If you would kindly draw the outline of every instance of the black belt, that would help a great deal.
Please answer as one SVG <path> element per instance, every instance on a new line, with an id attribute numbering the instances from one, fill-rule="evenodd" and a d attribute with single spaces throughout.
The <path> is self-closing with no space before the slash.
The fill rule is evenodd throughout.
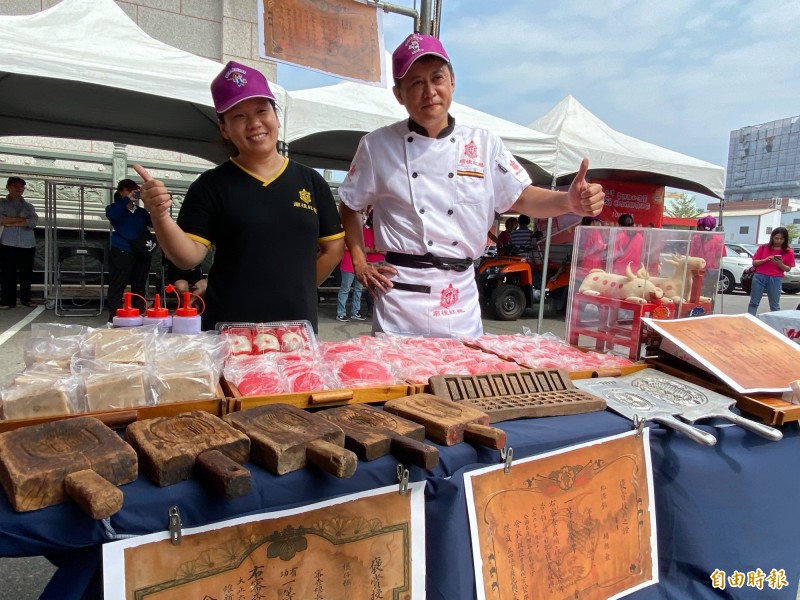
<path id="1" fill-rule="evenodd" d="M 430 294 L 431 290 L 431 286 L 422 285 L 405 283 L 404 282 L 392 281 L 392 289 L 428 294 Z"/>
<path id="2" fill-rule="evenodd" d="M 386 254 L 386 262 L 393 265 L 417 269 L 432 268 L 443 270 L 453 270 L 457 272 L 463 272 L 469 269 L 473 264 L 473 259 L 469 258 L 462 259 L 446 258 L 442 258 L 429 253 L 419 256 L 389 251 Z"/>

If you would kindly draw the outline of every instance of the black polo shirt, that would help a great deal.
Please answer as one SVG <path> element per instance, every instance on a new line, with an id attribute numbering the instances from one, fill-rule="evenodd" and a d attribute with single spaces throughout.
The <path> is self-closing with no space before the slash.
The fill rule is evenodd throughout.
<path id="1" fill-rule="evenodd" d="M 316 262 L 319 242 L 341 238 L 344 234 L 333 195 L 328 184 L 318 172 L 288 159 L 283 169 L 272 181 L 265 181 L 230 160 L 202 174 L 189 188 L 178 217 L 178 224 L 192 238 L 216 249 L 214 262 L 209 271 L 202 328 L 211 330 L 219 322 L 261 322 L 291 320 L 309 320 L 317 331 Z"/>

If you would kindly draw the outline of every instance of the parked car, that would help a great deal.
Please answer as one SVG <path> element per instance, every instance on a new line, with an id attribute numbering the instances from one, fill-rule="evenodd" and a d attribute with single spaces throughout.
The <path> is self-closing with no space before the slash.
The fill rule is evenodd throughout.
<path id="1" fill-rule="evenodd" d="M 718 288 L 719 293 L 727 294 L 731 294 L 737 286 L 741 286 L 741 282 L 742 276 L 745 270 L 752 265 L 752 257 L 758 247 L 754 245 L 726 243 L 725 246 L 726 252 L 726 256 L 722 257 L 720 265 L 720 276 Z"/>

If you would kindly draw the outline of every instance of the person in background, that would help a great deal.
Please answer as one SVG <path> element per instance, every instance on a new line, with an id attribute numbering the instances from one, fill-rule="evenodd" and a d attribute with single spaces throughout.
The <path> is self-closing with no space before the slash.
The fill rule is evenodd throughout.
<path id="1" fill-rule="evenodd" d="M 279 123 L 275 97 L 262 73 L 254 68 L 230 60 L 211 83 L 211 94 L 218 117 L 221 136 L 235 147 L 236 156 L 202 174 L 190 187 L 181 206 L 176 223 L 170 215 L 171 195 L 163 182 L 153 179 L 142 166 L 133 166 L 143 179 L 142 198 L 150 214 L 162 250 L 177 267 L 188 269 L 202 263 L 211 247 L 215 247 L 214 261 L 209 271 L 202 322 L 203 329 L 212 331 L 219 322 L 260 322 L 308 320 L 316 332 L 318 328 L 318 287 L 343 258 L 344 233 L 330 186 L 318 172 L 283 156 L 277 150 Z"/>
<path id="2" fill-rule="evenodd" d="M 518 227 L 509 234 L 509 245 L 515 247 L 517 254 L 526 256 L 530 253 L 534 246 L 533 232 L 530 228 L 531 219 L 529 215 L 521 214 L 518 219 Z"/>
<path id="3" fill-rule="evenodd" d="M 483 334 L 478 292 L 473 268 L 474 260 L 485 252 L 487 234 L 497 214 L 512 212 L 545 218 L 572 212 L 582 216 L 599 213 L 604 199 L 601 185 L 587 182 L 588 161 L 584 159 L 567 193 L 534 187 L 529 176 L 497 136 L 484 129 L 457 124 L 449 114 L 455 85 L 453 68 L 441 42 L 434 36 L 414 33 L 408 36 L 392 54 L 395 99 L 405 108 L 410 118 L 371 132 L 362 138 L 345 181 L 339 186 L 340 212 L 357 277 L 376 297 L 372 333 L 383 332 L 404 336 L 467 337 Z M 373 204 L 376 244 L 386 251 L 386 265 L 372 266 L 366 259 L 360 214 L 367 206 Z"/>
<path id="4" fill-rule="evenodd" d="M 576 274 L 576 282 L 580 283 L 589 271 L 593 269 L 605 269 L 607 249 L 607 242 L 602 233 L 594 227 L 602 225 L 601 217 L 582 217 L 580 225 L 588 229 L 581 231 L 581 246 L 578 250 L 578 259 L 579 273 Z"/>
<path id="5" fill-rule="evenodd" d="M 139 206 L 139 185 L 131 179 L 123 179 L 118 182 L 112 203 L 105 208 L 105 213 L 113 228 L 111 236 L 109 254 L 109 280 L 107 294 L 107 304 L 109 312 L 108 321 L 111 322 L 118 309 L 123 307 L 123 295 L 129 284 L 132 293 L 146 298 L 152 256 L 140 254 L 134 251 L 133 242 L 142 236 L 153 225 L 148 211 Z M 131 303 L 143 312 L 146 307 L 141 299 L 134 296 Z"/>
<path id="6" fill-rule="evenodd" d="M 510 242 L 510 237 L 513 231 L 517 230 L 518 224 L 518 219 L 515 217 L 510 217 L 505 221 L 505 225 L 504 229 L 497 237 L 496 243 L 498 252 L 505 246 L 507 246 Z"/>
<path id="7" fill-rule="evenodd" d="M 202 270 L 201 265 L 198 265 L 192 269 L 186 270 L 180 269 L 166 258 L 166 269 L 167 281 L 173 285 L 175 289 L 182 297 L 185 292 L 192 293 L 202 297 L 207 287 L 207 279 Z M 196 299 L 192 297 L 192 305 Z"/>
<path id="8" fill-rule="evenodd" d="M 342 322 L 348 322 L 346 303 L 352 287 L 353 293 L 351 313 L 351 319 L 362 321 L 367 319 L 360 312 L 362 290 L 363 286 L 355 277 L 351 256 L 349 251 L 345 249 L 343 258 L 340 265 L 341 278 L 341 282 L 337 298 L 337 311 L 336 320 Z"/>
<path id="9" fill-rule="evenodd" d="M 788 230 L 783 227 L 777 227 L 771 233 L 769 243 L 759 246 L 754 255 L 752 263 L 755 268 L 752 281 L 750 299 L 748 306 L 748 313 L 755 316 L 765 290 L 767 294 L 770 310 L 774 312 L 780 310 L 780 300 L 782 280 L 784 273 L 790 270 L 795 264 L 794 254 L 789 245 L 789 237 Z"/>
<path id="10" fill-rule="evenodd" d="M 703 280 L 703 288 L 700 295 L 707 297 L 712 297 L 716 294 L 720 273 L 720 259 L 727 255 L 722 234 L 712 236 L 702 235 L 694 235 L 690 241 L 689 256 L 703 258 L 706 262 L 705 269 L 706 273 Z M 717 221 L 713 216 L 709 215 L 698 219 L 696 226 L 696 231 L 712 232 L 716 229 Z"/>
<path id="11" fill-rule="evenodd" d="M 373 226 L 373 211 L 371 206 L 368 208 L 363 230 L 365 250 L 367 254 L 367 260 L 371 265 L 375 265 L 381 263 L 385 260 L 385 254 L 377 250 L 375 243 L 375 238 Z M 374 304 L 372 294 L 368 293 L 366 295 L 367 312 L 366 317 L 371 318 L 373 314 Z"/>
<path id="12" fill-rule="evenodd" d="M 614 248 L 612 272 L 618 274 L 627 274 L 627 268 L 630 264 L 631 271 L 636 274 L 642 266 L 643 235 L 640 231 L 633 229 L 627 229 L 623 232 L 617 231 Z M 634 220 L 631 214 L 625 213 L 619 216 L 618 221 L 618 226 L 626 228 L 634 228 Z"/>
<path id="13" fill-rule="evenodd" d="M 6 186 L 7 194 L 6 198 L 0 202 L 0 223 L 2 230 L 0 237 L 0 310 L 8 310 L 17 304 L 17 284 L 19 284 L 19 300 L 21 305 L 31 308 L 38 306 L 31 298 L 31 286 L 36 244 L 34 230 L 38 222 L 38 216 L 32 204 L 25 200 L 23 196 L 26 186 L 25 180 L 20 177 L 14 176 L 8 178 Z"/>

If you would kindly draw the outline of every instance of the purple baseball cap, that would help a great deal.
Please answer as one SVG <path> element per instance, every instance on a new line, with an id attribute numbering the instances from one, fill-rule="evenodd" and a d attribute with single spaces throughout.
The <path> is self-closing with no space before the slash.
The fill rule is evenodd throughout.
<path id="1" fill-rule="evenodd" d="M 437 56 L 449 63 L 450 60 L 440 40 L 435 37 L 424 34 L 415 33 L 408 36 L 395 50 L 392 55 L 392 59 L 393 75 L 394 79 L 402 79 L 414 62 L 423 56 L 428 55 L 432 55 Z"/>
<path id="2" fill-rule="evenodd" d="M 275 97 L 270 88 L 264 75 L 256 69 L 230 60 L 223 69 L 211 83 L 211 92 L 216 112 L 221 114 L 227 111 L 238 103 L 251 98 L 264 98 L 275 101 Z"/>

